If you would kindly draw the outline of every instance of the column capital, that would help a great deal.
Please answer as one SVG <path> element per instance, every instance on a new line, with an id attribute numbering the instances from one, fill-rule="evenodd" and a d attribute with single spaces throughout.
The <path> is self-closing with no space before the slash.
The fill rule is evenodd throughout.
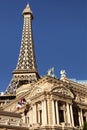
<path id="1" fill-rule="evenodd" d="M 50 99 L 50 95 L 48 93 L 47 98 L 48 99 Z"/>

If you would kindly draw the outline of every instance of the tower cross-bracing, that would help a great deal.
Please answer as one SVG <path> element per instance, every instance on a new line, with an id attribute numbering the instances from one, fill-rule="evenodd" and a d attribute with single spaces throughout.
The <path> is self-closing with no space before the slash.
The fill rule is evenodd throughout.
<path id="1" fill-rule="evenodd" d="M 37 80 L 39 77 L 37 69 L 36 61 L 35 57 L 34 46 L 33 36 L 32 29 L 32 25 L 33 15 L 31 10 L 29 6 L 29 5 L 28 3 L 26 7 L 23 11 L 22 14 L 24 18 L 24 22 L 22 36 L 21 45 L 18 61 L 16 68 L 13 72 L 13 76 L 8 88 L 7 91 L 11 92 L 12 90 L 12 93 L 15 86 L 17 87 L 17 88 L 21 86 L 22 84 L 31 83 L 37 81 Z"/>

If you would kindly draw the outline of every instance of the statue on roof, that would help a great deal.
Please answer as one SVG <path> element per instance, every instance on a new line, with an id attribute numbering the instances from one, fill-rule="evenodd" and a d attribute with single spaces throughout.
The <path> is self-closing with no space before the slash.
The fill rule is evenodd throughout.
<path id="1" fill-rule="evenodd" d="M 54 72 L 54 67 L 53 67 L 49 69 L 47 73 L 47 75 L 51 77 L 55 77 Z"/>
<path id="2" fill-rule="evenodd" d="M 66 76 L 66 71 L 65 70 L 61 70 L 60 72 L 61 76 L 61 79 L 64 79 Z"/>

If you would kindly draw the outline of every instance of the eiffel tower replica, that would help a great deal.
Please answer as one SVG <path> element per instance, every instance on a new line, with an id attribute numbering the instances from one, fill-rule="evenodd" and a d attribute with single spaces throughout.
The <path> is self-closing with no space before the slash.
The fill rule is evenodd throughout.
<path id="1" fill-rule="evenodd" d="M 35 57 L 34 46 L 33 35 L 32 30 L 32 26 L 33 14 L 29 6 L 29 5 L 28 3 L 26 7 L 23 11 L 22 14 L 24 18 L 24 22 L 22 36 L 21 45 L 18 61 L 16 68 L 13 72 L 13 76 L 11 81 L 6 91 L 6 93 L 14 93 L 15 91 L 15 87 L 16 89 L 18 88 L 22 85 L 24 84 L 36 82 L 38 80 L 39 76 L 37 69 L 36 61 Z"/>

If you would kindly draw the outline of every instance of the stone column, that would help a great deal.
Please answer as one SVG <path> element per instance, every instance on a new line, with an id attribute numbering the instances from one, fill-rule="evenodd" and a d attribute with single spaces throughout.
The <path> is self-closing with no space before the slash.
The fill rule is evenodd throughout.
<path id="1" fill-rule="evenodd" d="M 47 103 L 45 99 L 44 101 L 44 123 L 46 126 L 47 122 Z"/>
<path id="2" fill-rule="evenodd" d="M 57 123 L 59 126 L 59 110 L 58 105 L 58 101 L 56 101 L 56 115 Z"/>
<path id="3" fill-rule="evenodd" d="M 48 120 L 48 124 L 51 125 L 52 123 L 52 115 L 53 117 L 52 108 L 52 100 L 51 100 L 49 95 L 48 94 L 47 103 L 47 112 L 48 116 L 47 114 Z"/>
<path id="4" fill-rule="evenodd" d="M 83 119 L 82 108 L 80 112 L 81 112 L 81 124 L 83 127 L 83 122 L 84 124 Z"/>
<path id="5" fill-rule="evenodd" d="M 63 104 L 64 108 L 63 112 L 64 118 L 64 122 L 66 125 L 67 120 L 66 116 L 67 118 L 67 115 L 65 105 L 66 104 Z"/>
<path id="6" fill-rule="evenodd" d="M 42 102 L 42 125 L 46 125 L 47 123 L 47 109 L 46 100 L 45 100 L 43 101 Z"/>
<path id="7" fill-rule="evenodd" d="M 86 113 L 86 123 L 87 121 L 87 111 Z"/>
<path id="8" fill-rule="evenodd" d="M 44 125 L 44 101 L 42 101 L 42 125 Z"/>
<path id="9" fill-rule="evenodd" d="M 74 122 L 73 113 L 72 104 L 70 104 L 70 107 L 71 119 L 72 126 L 74 127 Z"/>
<path id="10" fill-rule="evenodd" d="M 33 107 L 33 123 L 36 124 L 37 122 L 37 117 L 36 108 L 36 104 L 34 104 Z"/>
<path id="11" fill-rule="evenodd" d="M 82 126 L 81 121 L 81 112 L 78 112 L 79 124 L 80 128 Z"/>
<path id="12" fill-rule="evenodd" d="M 37 113 L 38 117 L 38 123 L 40 123 L 40 111 L 39 109 Z"/>
<path id="13" fill-rule="evenodd" d="M 52 100 L 52 107 L 53 119 L 53 125 L 57 124 L 56 123 L 55 114 L 55 109 L 54 100 Z"/>
<path id="14" fill-rule="evenodd" d="M 67 122 L 70 127 L 71 125 L 70 114 L 70 110 L 68 102 L 67 105 Z"/>

